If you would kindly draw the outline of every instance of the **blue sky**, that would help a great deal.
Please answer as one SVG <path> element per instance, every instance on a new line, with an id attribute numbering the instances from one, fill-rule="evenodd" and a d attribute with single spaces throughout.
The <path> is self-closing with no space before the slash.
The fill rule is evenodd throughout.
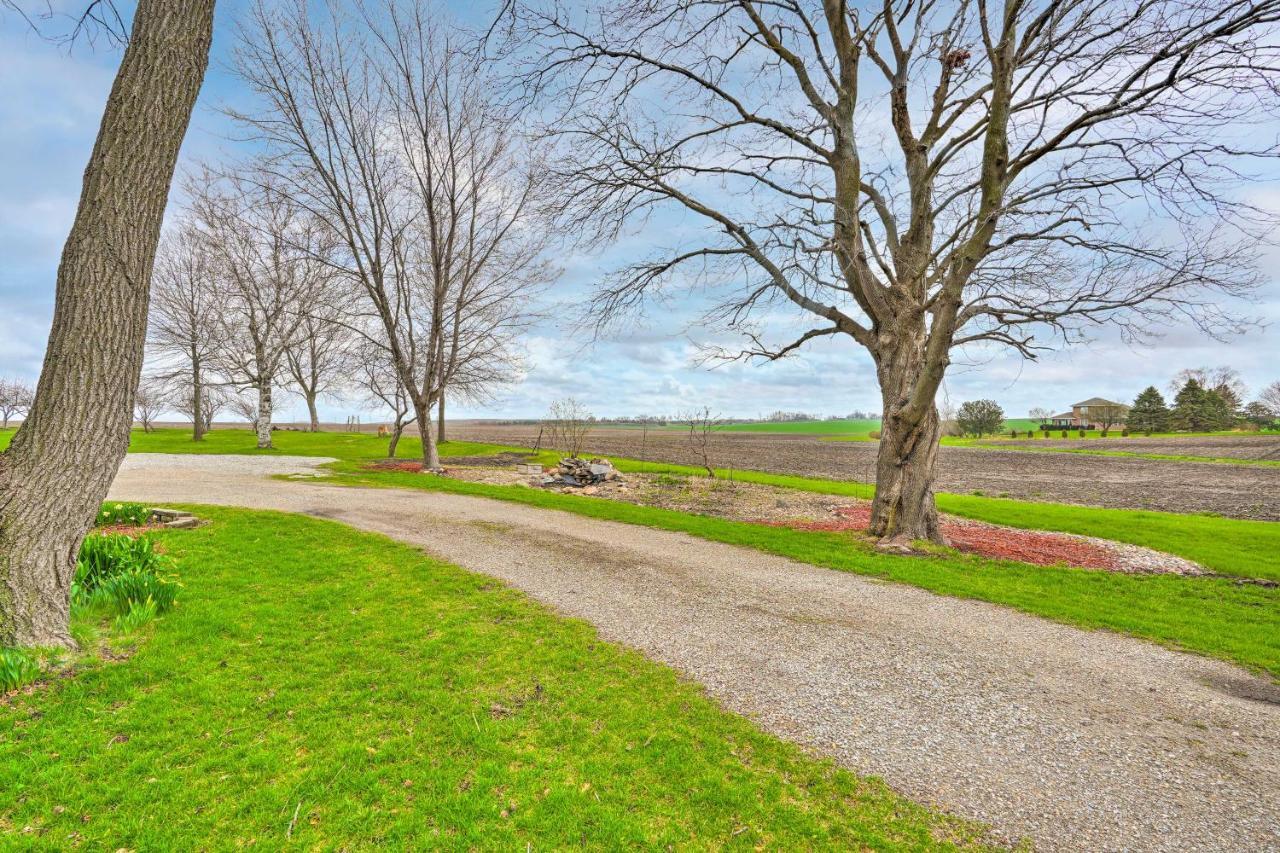
<path id="1" fill-rule="evenodd" d="M 78 47 L 72 53 L 35 37 L 14 14 L 0 11 L 0 258 L 0 375 L 36 379 L 50 320 L 56 266 L 75 209 L 81 178 L 120 54 L 115 49 Z M 676 303 L 606 342 L 587 346 L 550 323 L 537 327 L 526 341 L 529 356 L 525 380 L 484 408 L 450 407 L 451 417 L 531 417 L 541 415 L 551 400 L 568 394 L 582 398 L 597 415 L 663 414 L 706 404 L 723 415 L 755 416 L 779 409 L 831 414 L 880 407 L 870 359 L 851 342 L 820 341 L 795 358 L 767 365 L 734 365 L 712 369 L 695 365 L 695 341 L 708 342 L 717 333 L 696 327 L 697 310 Z M 1280 251 L 1270 249 L 1263 260 L 1267 282 L 1255 311 L 1272 326 L 1222 345 L 1187 327 L 1171 327 L 1149 346 L 1130 347 L 1105 332 L 1094 342 L 1029 363 L 1005 353 L 974 353 L 973 364 L 953 366 L 946 388 L 953 402 L 989 396 L 1014 417 L 1037 405 L 1057 409 L 1094 395 L 1128 400 L 1149 383 L 1162 387 L 1179 368 L 1230 364 L 1240 369 L 1251 392 L 1280 378 Z M 220 0 L 212 64 L 183 152 L 183 164 L 217 156 L 231 145 L 226 138 L 231 129 L 215 107 L 244 97 L 225 65 L 243 0 Z M 657 221 L 646 231 L 630 235 L 604 252 L 563 258 L 564 273 L 549 298 L 573 304 L 603 272 L 637 254 L 679 223 Z M 362 410 L 354 402 L 326 401 L 321 416 L 335 421 Z M 1280 183 L 1255 187 L 1256 200 L 1280 209 Z M 279 418 L 301 417 L 303 406 L 288 400 Z M 477 15 L 475 4 L 456 3 L 460 15 Z"/>

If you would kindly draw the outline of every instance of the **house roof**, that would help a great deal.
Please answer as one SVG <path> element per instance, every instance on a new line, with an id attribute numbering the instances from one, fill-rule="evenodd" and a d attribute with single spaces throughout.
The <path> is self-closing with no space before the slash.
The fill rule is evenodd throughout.
<path id="1" fill-rule="evenodd" d="M 1061 413 L 1050 416 L 1050 420 L 1067 419 L 1075 419 L 1074 413 L 1070 411 Z"/>
<path id="2" fill-rule="evenodd" d="M 1098 397 L 1095 397 L 1081 402 L 1074 403 L 1072 407 L 1093 406 L 1123 406 L 1124 404 Z"/>

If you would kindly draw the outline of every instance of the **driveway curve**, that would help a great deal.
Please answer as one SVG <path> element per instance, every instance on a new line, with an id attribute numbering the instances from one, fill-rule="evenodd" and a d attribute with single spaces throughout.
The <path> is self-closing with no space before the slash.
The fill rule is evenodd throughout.
<path id="1" fill-rule="evenodd" d="M 217 504 L 296 512 L 335 520 L 419 546 L 430 554 L 519 588 L 562 614 L 590 621 L 604 638 L 631 646 L 699 681 L 721 704 L 860 773 L 878 775 L 911 798 L 989 823 L 1006 840 L 1030 838 L 1038 848 L 1057 850 L 1269 850 L 1280 846 L 1280 688 L 1233 666 L 1110 633 L 1082 631 L 989 604 L 950 598 L 683 535 L 485 499 L 431 492 L 347 488 L 269 479 L 269 474 L 309 472 L 325 459 L 139 454 L 127 457 L 110 492 L 114 499 Z"/>

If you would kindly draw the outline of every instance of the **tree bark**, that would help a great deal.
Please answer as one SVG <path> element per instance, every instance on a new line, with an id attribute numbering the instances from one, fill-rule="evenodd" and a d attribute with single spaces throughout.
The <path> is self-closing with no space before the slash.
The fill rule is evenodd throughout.
<path id="1" fill-rule="evenodd" d="M 437 471 L 441 470 L 440 460 L 432 426 L 430 401 L 421 402 L 415 401 L 415 410 L 422 446 L 422 462 L 424 471 Z"/>
<path id="2" fill-rule="evenodd" d="M 395 457 L 399 441 L 403 432 L 403 426 L 400 424 L 396 424 L 393 429 L 390 438 L 387 455 L 389 459 Z"/>
<path id="3" fill-rule="evenodd" d="M 198 442 L 204 439 L 205 430 L 203 410 L 203 378 L 199 358 L 193 355 L 192 362 L 192 387 L 193 397 L 192 401 L 193 427 L 193 441 Z"/>
<path id="4" fill-rule="evenodd" d="M 438 423 L 436 437 L 438 442 L 442 443 L 446 441 L 445 423 L 445 398 L 442 390 L 438 399 Z"/>
<path id="5" fill-rule="evenodd" d="M 139 0 L 128 41 L 85 173 L 79 207 L 58 268 L 53 319 L 35 402 L 9 448 L 0 458 L 0 645 L 74 647 L 69 628 L 69 592 L 80 544 L 92 523 L 127 448 L 144 347 L 151 273 L 168 193 L 177 158 L 208 61 L 214 0 Z"/>
<path id="6" fill-rule="evenodd" d="M 876 471 L 876 493 L 873 501 L 870 533 L 882 539 L 881 547 L 890 550 L 907 550 L 914 539 L 946 543 L 940 530 L 932 486 L 941 432 L 941 422 L 933 399 L 938 383 L 933 377 L 942 373 L 928 370 L 924 350 L 924 330 L 921 326 L 901 332 L 896 339 L 886 338 L 876 356 L 882 396 L 883 413 Z M 922 395 L 929 402 L 922 407 L 912 405 L 921 395 L 921 382 L 928 393 Z"/>
<path id="7" fill-rule="evenodd" d="M 313 391 L 307 391 L 305 396 L 309 414 L 309 431 L 314 433 L 320 430 L 317 406 L 316 395 Z"/>
<path id="8" fill-rule="evenodd" d="M 258 391 L 259 404 L 255 426 L 258 449 L 273 449 L 271 428 L 273 413 L 273 405 L 271 380 L 259 380 Z"/>

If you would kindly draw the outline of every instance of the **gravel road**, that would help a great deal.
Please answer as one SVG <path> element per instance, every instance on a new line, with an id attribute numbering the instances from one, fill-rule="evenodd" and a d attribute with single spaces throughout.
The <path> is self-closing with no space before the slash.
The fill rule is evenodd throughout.
<path id="1" fill-rule="evenodd" d="M 589 620 L 604 638 L 634 647 L 701 683 L 722 704 L 859 772 L 879 775 L 906 795 L 991 824 L 1004 839 L 1028 838 L 1045 850 L 1276 850 L 1280 843 L 1280 688 L 1233 666 L 1108 633 L 1082 631 L 979 602 L 952 599 L 695 538 L 495 501 L 440 493 L 355 489 L 264 479 L 263 474 L 305 472 L 316 462 L 304 458 L 128 455 L 111 492 L 113 498 L 159 502 L 185 501 L 286 510 L 337 520 L 420 546 L 431 554 L 515 586 L 563 614 Z"/>

